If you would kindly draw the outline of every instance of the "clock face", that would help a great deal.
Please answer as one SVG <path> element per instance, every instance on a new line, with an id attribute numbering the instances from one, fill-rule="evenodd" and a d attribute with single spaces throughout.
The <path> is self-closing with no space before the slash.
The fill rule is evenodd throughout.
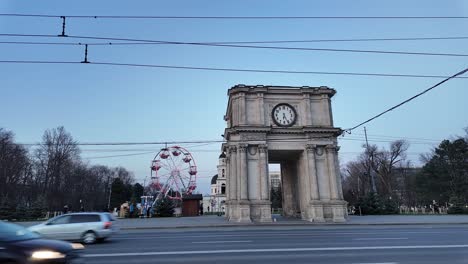
<path id="1" fill-rule="evenodd" d="M 291 126 L 295 123 L 297 115 L 295 109 L 291 105 L 284 103 L 276 105 L 273 109 L 272 114 L 272 118 L 275 123 L 279 126 L 281 126 L 286 127 Z"/>

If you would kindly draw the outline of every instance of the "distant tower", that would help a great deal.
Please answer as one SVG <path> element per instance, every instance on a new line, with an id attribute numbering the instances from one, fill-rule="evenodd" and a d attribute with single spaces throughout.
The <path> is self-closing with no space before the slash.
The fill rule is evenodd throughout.
<path id="1" fill-rule="evenodd" d="M 225 212 L 226 188 L 226 166 L 225 162 L 226 157 L 223 152 L 219 157 L 219 163 L 217 167 L 218 174 L 214 175 L 211 180 L 211 191 L 210 204 L 212 211 L 217 212 Z"/>

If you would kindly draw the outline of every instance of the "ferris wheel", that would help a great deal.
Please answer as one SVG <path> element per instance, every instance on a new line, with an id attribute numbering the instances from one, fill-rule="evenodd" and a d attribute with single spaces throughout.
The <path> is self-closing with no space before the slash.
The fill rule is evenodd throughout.
<path id="1" fill-rule="evenodd" d="M 196 189 L 196 183 L 197 167 L 192 155 L 189 151 L 182 147 L 178 146 L 164 147 L 157 153 L 152 162 L 151 167 L 151 177 L 152 181 L 150 186 L 155 196 L 154 204 L 163 198 L 166 197 L 172 200 L 181 201 L 183 196 L 191 194 Z"/>

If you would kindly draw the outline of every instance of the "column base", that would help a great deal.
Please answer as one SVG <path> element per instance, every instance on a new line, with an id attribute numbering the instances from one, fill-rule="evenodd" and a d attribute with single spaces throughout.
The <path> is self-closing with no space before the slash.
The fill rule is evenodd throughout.
<path id="1" fill-rule="evenodd" d="M 342 200 L 332 200 L 329 205 L 330 205 L 331 210 L 332 214 L 332 221 L 337 223 L 346 222 L 347 212 L 347 202 Z"/>
<path id="2" fill-rule="evenodd" d="M 272 222 L 271 209 L 271 203 L 268 199 L 267 201 L 261 200 L 257 200 L 253 201 L 250 201 L 250 216 L 253 222 Z"/>
<path id="3" fill-rule="evenodd" d="M 324 210 L 326 211 L 328 216 L 327 217 L 329 221 L 336 223 L 341 223 L 346 222 L 346 217 L 348 216 L 348 212 L 347 207 L 348 203 L 346 201 L 340 200 L 330 200 L 332 201 L 328 201 L 324 204 L 325 208 Z"/>
<path id="4" fill-rule="evenodd" d="M 312 222 L 322 223 L 325 222 L 323 210 L 323 204 L 321 201 L 317 200 L 312 200 L 314 201 L 311 201 L 307 209 L 307 213 L 305 215 L 306 218 L 304 219 L 303 217 L 303 221 L 304 220 Z"/>
<path id="5" fill-rule="evenodd" d="M 228 221 L 233 222 L 245 223 L 249 223 L 251 222 L 250 213 L 250 205 L 249 201 L 245 200 L 246 201 L 230 201 L 229 204 L 231 209 L 229 214 L 230 216 L 228 220 Z"/>

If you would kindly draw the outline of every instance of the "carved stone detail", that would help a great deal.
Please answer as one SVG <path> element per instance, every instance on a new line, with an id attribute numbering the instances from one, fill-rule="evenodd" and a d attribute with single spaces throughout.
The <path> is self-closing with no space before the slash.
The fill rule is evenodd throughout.
<path id="1" fill-rule="evenodd" d="M 265 153 L 269 150 L 268 149 L 267 145 L 261 144 L 259 146 L 258 144 L 258 149 L 260 153 Z"/>
<path id="2" fill-rule="evenodd" d="M 248 145 L 249 144 L 240 144 L 239 147 L 239 152 L 244 153 L 247 151 Z"/>
<path id="3" fill-rule="evenodd" d="M 248 149 L 248 151 L 251 156 L 255 156 L 257 153 L 257 147 L 255 146 L 249 146 Z"/>
<path id="4" fill-rule="evenodd" d="M 323 146 L 319 146 L 316 148 L 316 152 L 317 156 L 322 156 L 324 154 L 324 150 Z"/>
<path id="5" fill-rule="evenodd" d="M 330 144 L 325 146 L 326 151 L 330 153 L 334 153 L 338 151 L 339 147 L 338 147 L 334 145 Z"/>
<path id="6" fill-rule="evenodd" d="M 307 144 L 306 147 L 306 151 L 309 153 L 313 152 L 316 150 L 317 146 L 314 144 Z"/>
<path id="7" fill-rule="evenodd" d="M 229 146 L 229 152 L 232 153 L 236 153 L 237 151 L 237 147 L 235 146 Z"/>
<path id="8" fill-rule="evenodd" d="M 266 136 L 263 134 L 255 133 L 252 133 L 248 134 L 241 134 L 241 140 L 250 141 L 248 140 L 255 141 L 253 140 L 261 141 L 266 140 Z"/>

